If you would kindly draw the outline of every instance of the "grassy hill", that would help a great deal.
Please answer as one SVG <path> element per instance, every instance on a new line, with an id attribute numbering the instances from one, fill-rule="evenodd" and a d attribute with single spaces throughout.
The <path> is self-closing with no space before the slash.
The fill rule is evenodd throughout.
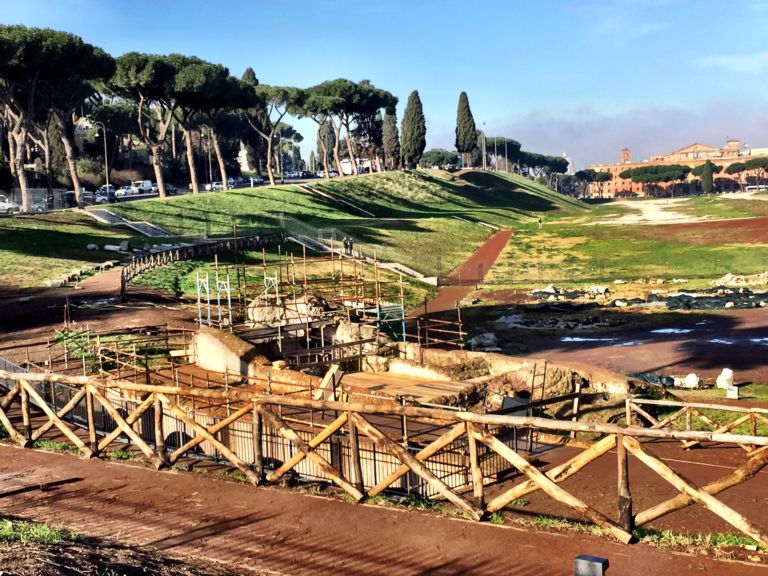
<path id="1" fill-rule="evenodd" d="M 317 196 L 297 186 L 264 187 L 234 190 L 222 193 L 191 195 L 169 198 L 164 201 L 148 200 L 115 205 L 111 209 L 125 217 L 135 220 L 146 220 L 163 227 L 175 234 L 231 234 L 235 225 L 239 234 L 254 233 L 261 229 L 279 226 L 296 233 L 327 238 L 349 236 L 355 239 L 356 249 L 381 259 L 399 261 L 427 275 L 451 271 L 491 234 L 491 229 L 477 224 L 482 221 L 501 227 L 515 227 L 536 222 L 543 213 L 548 217 L 588 213 L 589 207 L 517 176 L 467 171 L 459 176 L 439 171 L 416 171 L 387 173 L 311 182 L 310 187 L 362 208 L 376 217 L 366 217 L 352 207 Z"/>
<path id="2" fill-rule="evenodd" d="M 766 245 L 712 237 L 704 243 L 697 233 L 660 233 L 658 227 L 637 225 L 603 226 L 592 225 L 634 212 L 634 202 L 591 205 L 560 195 L 523 177 L 510 174 L 474 171 L 455 173 L 431 170 L 376 174 L 310 182 L 309 188 L 292 185 L 246 189 L 116 204 L 109 208 L 130 219 L 150 221 L 182 237 L 194 235 L 231 235 L 235 227 L 241 236 L 268 228 L 283 227 L 292 233 L 325 238 L 354 237 L 356 249 L 384 260 L 399 261 L 427 275 L 445 274 L 452 270 L 493 232 L 485 223 L 515 230 L 515 234 L 486 284 L 497 288 L 538 286 L 549 282 L 564 283 L 603 282 L 647 276 L 687 278 L 702 284 L 725 273 L 751 273 L 767 269 Z M 45 281 L 86 263 L 107 259 L 103 252 L 87 252 L 88 243 L 105 244 L 128 238 L 142 244 L 149 240 L 128 230 L 106 227 L 74 211 L 0 219 L 0 286 L 9 289 L 44 286 Z M 768 202 L 759 199 L 701 198 L 692 198 L 674 205 L 675 212 L 711 218 L 733 218 L 768 214 Z M 375 215 L 368 216 L 341 200 Z M 330 196 L 325 197 L 312 193 L 312 189 Z"/>
<path id="3" fill-rule="evenodd" d="M 588 206 L 554 192 L 525 178 L 512 174 L 466 171 L 457 175 L 435 170 L 373 174 L 356 178 L 318 181 L 313 187 L 350 202 L 380 217 L 396 218 L 425 216 L 438 217 L 461 217 L 474 222 L 486 222 L 502 227 L 513 227 L 525 221 L 536 220 L 543 214 L 551 215 L 570 214 L 588 210 Z"/>

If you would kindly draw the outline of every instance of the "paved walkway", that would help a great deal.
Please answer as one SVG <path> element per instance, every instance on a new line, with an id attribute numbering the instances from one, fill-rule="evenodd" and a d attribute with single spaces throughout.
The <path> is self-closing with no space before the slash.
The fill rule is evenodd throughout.
<path id="1" fill-rule="evenodd" d="M 455 309 L 458 302 L 471 293 L 487 274 L 507 244 L 513 233 L 511 230 L 502 230 L 495 233 L 482 245 L 462 264 L 445 279 L 449 285 L 439 288 L 437 295 L 426 303 L 426 308 L 429 313 L 446 311 Z M 411 311 L 409 317 L 414 318 L 424 314 L 426 309 L 422 306 Z"/>
<path id="2" fill-rule="evenodd" d="M 0 445 L 0 508 L 3 514 L 50 522 L 85 535 L 102 537 L 126 544 L 148 546 L 176 556 L 213 559 L 232 563 L 239 569 L 267 569 L 290 575 L 365 575 L 385 573 L 389 575 L 462 574 L 571 576 L 574 556 L 584 553 L 603 556 L 610 559 L 610 576 L 656 576 L 685 573 L 751 576 L 765 573 L 761 566 L 666 552 L 643 545 L 625 546 L 588 535 L 549 534 L 448 518 L 429 513 L 355 504 L 311 496 L 279 488 L 261 488 L 190 473 L 160 472 L 128 464 L 107 462 Z"/>

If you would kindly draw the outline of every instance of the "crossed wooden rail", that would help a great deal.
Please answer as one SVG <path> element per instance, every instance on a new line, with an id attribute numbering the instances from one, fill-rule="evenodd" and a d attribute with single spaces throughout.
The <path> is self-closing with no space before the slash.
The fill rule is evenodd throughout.
<path id="1" fill-rule="evenodd" d="M 122 435 L 127 436 L 156 468 L 169 465 L 207 441 L 254 485 L 275 482 L 307 458 L 329 479 L 357 501 L 380 494 L 405 475 L 412 472 L 430 485 L 443 497 L 476 521 L 511 504 L 515 499 L 539 490 L 596 524 L 620 542 L 630 543 L 633 528 L 697 502 L 764 546 L 768 546 L 768 536 L 750 520 L 715 497 L 720 491 L 750 479 L 768 464 L 768 438 L 707 431 L 676 431 L 667 429 L 552 420 L 542 418 L 473 413 L 422 407 L 333 401 L 301 396 L 257 396 L 238 388 L 207 390 L 168 386 L 144 385 L 116 380 L 37 373 L 11 373 L 0 370 L 0 382 L 8 382 L 9 391 L 0 402 L 0 421 L 13 440 L 26 447 L 55 427 L 87 457 L 94 457 Z M 700 489 L 651 453 L 639 440 L 651 438 L 757 446 L 742 465 Z M 568 461 L 544 472 L 492 433 L 505 427 L 567 433 L 572 431 L 601 433 L 604 437 Z M 616 451 L 618 470 L 617 494 L 618 520 L 613 520 L 562 487 L 563 482 L 612 449 Z M 633 515 L 628 464 L 629 453 L 677 489 L 680 494 Z M 451 488 L 429 468 L 430 458 L 465 436 L 468 446 L 467 472 L 472 477 L 472 498 Z M 389 437 L 375 421 L 384 414 L 447 425 L 447 430 L 416 453 Z M 483 472 L 477 449 L 482 443 L 525 475 L 525 479 L 486 502 Z M 361 434 L 401 462 L 398 468 L 366 491 L 362 478 L 359 446 Z M 282 410 L 305 408 L 334 413 L 336 417 L 308 441 L 302 438 Z M 218 423 L 206 425 L 198 421 L 181 399 L 191 397 L 205 398 L 234 404 L 240 407 Z M 319 447 L 346 427 L 353 460 L 352 474 L 346 476 L 318 451 Z M 249 417 L 252 434 L 253 465 L 248 464 L 224 442 L 218 432 Z M 269 427 L 296 447 L 294 455 L 268 472 L 263 451 L 264 427 Z M 42 382 L 63 383 L 77 390 L 67 404 L 55 413 L 32 384 Z M 163 443 L 163 413 L 181 419 L 195 435 L 172 451 Z M 88 440 L 83 441 L 63 418 L 85 399 Z M 136 395 L 141 401 L 129 414 L 120 415 L 108 398 L 115 393 Z M 150 407 L 154 408 L 154 443 L 147 442 L 133 427 Z M 115 424 L 114 429 L 99 436 L 94 421 L 94 405 L 101 405 Z M 30 404 L 38 405 L 48 420 L 33 431 Z M 21 425 L 11 419 L 8 408 L 18 400 L 21 408 Z"/>

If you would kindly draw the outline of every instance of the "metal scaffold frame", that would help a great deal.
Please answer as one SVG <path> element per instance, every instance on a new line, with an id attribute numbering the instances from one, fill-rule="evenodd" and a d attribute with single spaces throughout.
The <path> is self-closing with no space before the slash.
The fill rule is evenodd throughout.
<path id="1" fill-rule="evenodd" d="M 262 251 L 262 261 L 257 264 L 239 264 L 220 267 L 216 260 L 215 284 L 208 273 L 198 273 L 197 282 L 198 304 L 198 324 L 229 330 L 244 339 L 254 342 L 276 342 L 279 354 L 291 354 L 296 363 L 300 354 L 308 363 L 311 357 L 322 364 L 342 358 L 363 357 L 363 346 L 375 340 L 367 337 L 345 346 L 356 346 L 356 353 L 347 355 L 340 351 L 324 331 L 325 327 L 344 317 L 348 320 L 354 318 L 362 324 L 375 325 L 377 333 L 382 330 L 395 340 L 406 341 L 403 277 L 395 281 L 382 281 L 378 260 L 349 257 L 332 250 L 328 256 L 308 257 L 306 247 L 302 247 L 302 254 L 298 257 L 292 253 L 279 251 L 277 260 L 268 261 L 266 251 Z M 261 307 L 281 307 L 282 311 L 270 327 L 255 327 L 250 319 L 253 310 Z M 313 302 L 326 307 L 325 317 L 314 317 L 308 310 Z M 303 340 L 301 352 L 295 351 L 297 340 Z M 285 348 L 286 338 L 293 341 L 293 347 Z"/>

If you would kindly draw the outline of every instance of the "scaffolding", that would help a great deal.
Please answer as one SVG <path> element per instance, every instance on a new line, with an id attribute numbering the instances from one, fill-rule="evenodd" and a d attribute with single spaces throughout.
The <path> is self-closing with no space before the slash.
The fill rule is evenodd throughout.
<path id="1" fill-rule="evenodd" d="M 262 249 L 261 262 L 220 266 L 216 260 L 214 273 L 198 274 L 198 323 L 231 331 L 241 338 L 255 344 L 275 343 L 277 353 L 294 366 L 325 365 L 342 360 L 360 359 L 371 350 L 380 332 L 397 341 L 406 341 L 406 334 L 403 277 L 399 274 L 397 280 L 383 280 L 378 259 L 349 256 L 336 249 L 332 238 L 330 254 L 309 257 L 304 245 L 300 256 L 281 250 L 270 256 Z M 325 331 L 328 326 L 337 324 L 343 320 L 374 327 L 377 335 L 360 338 L 353 342 L 340 344 L 333 341 Z"/>
<path id="2" fill-rule="evenodd" d="M 233 321 L 232 310 L 232 289 L 229 272 L 220 276 L 218 264 L 214 273 L 213 291 L 212 289 L 210 273 L 206 272 L 203 277 L 197 270 L 196 279 L 198 322 L 199 326 L 205 325 L 221 329 L 232 325 Z"/>

